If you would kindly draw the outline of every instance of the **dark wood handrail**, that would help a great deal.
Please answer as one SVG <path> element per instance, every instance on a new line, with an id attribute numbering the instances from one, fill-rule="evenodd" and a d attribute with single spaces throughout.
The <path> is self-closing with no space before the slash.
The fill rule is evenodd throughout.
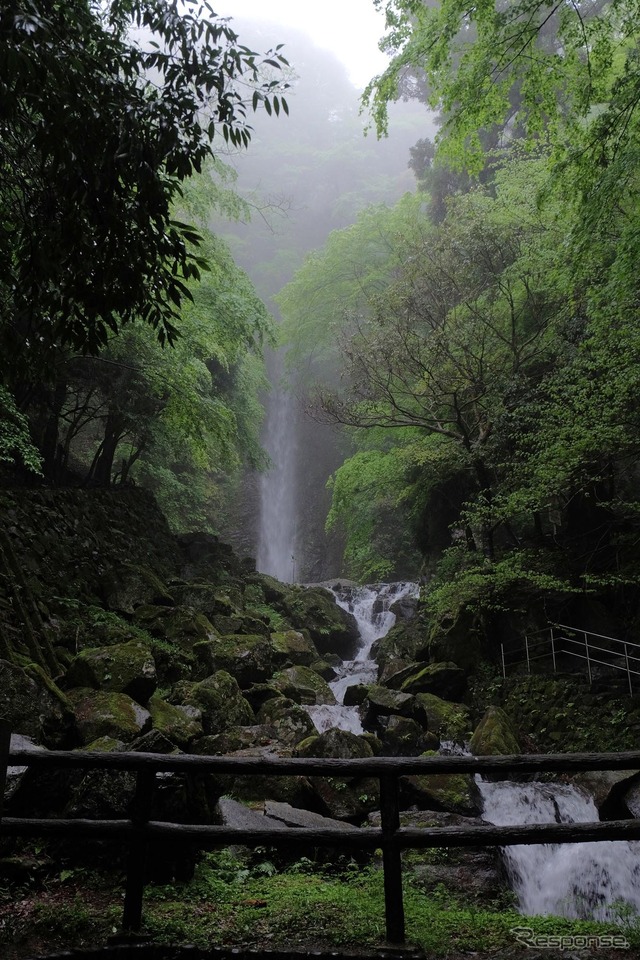
<path id="1" fill-rule="evenodd" d="M 399 777 L 409 775 L 481 773 L 506 778 L 515 774 L 640 769 L 640 751 L 611 754 L 593 753 L 484 757 L 436 756 L 413 758 L 362 758 L 346 760 L 311 758 L 244 758 L 217 756 L 168 755 L 128 752 L 107 754 L 82 751 L 41 751 L 9 750 L 8 726 L 0 720 L 0 805 L 8 767 L 126 770 L 137 772 L 137 785 L 131 820 L 42 819 L 7 817 L 0 819 L 0 834 L 13 837 L 57 837 L 110 839 L 126 842 L 130 846 L 122 929 L 135 933 L 141 928 L 146 854 L 149 844 L 181 840 L 202 849 L 227 844 L 280 846 L 290 848 L 315 846 L 369 850 L 382 848 L 385 894 L 386 933 L 389 944 L 404 944 L 405 932 L 401 863 L 403 849 L 578 842 L 640 839 L 640 820 L 568 824 L 538 824 L 503 826 L 488 824 L 467 827 L 405 828 L 400 826 L 398 790 Z M 153 821 L 148 820 L 157 772 L 283 776 L 378 777 L 381 788 L 381 828 L 319 829 L 315 828 L 269 829 L 240 829 L 221 826 Z"/>

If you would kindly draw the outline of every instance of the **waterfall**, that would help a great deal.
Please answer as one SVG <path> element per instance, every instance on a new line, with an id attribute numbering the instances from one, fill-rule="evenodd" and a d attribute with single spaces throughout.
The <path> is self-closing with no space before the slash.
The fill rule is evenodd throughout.
<path id="1" fill-rule="evenodd" d="M 335 706 L 312 706 L 307 708 L 318 730 L 322 732 L 335 727 L 357 734 L 364 733 L 357 707 L 345 706 L 343 702 L 346 689 L 354 684 L 370 684 L 375 682 L 377 675 L 377 665 L 371 658 L 371 649 L 376 640 L 386 635 L 396 621 L 396 616 L 389 608 L 393 603 L 407 596 L 417 597 L 420 589 L 416 583 L 403 582 L 398 583 L 343 587 L 337 585 L 331 589 L 339 606 L 353 614 L 357 623 L 361 642 L 354 660 L 344 662 L 330 686 L 338 702 Z"/>
<path id="2" fill-rule="evenodd" d="M 291 392 L 280 386 L 282 367 L 282 357 L 275 354 L 270 364 L 270 378 L 274 386 L 268 399 L 263 444 L 271 460 L 271 467 L 261 476 L 259 486 L 259 524 L 256 562 L 258 570 L 271 575 L 283 582 L 294 582 L 296 578 L 296 505 L 297 486 L 296 463 L 296 419 L 295 400 Z"/>
<path id="3" fill-rule="evenodd" d="M 504 848 L 504 858 L 513 888 L 519 899 L 519 910 L 526 915 L 550 914 L 568 917 L 614 922 L 640 911 L 640 843 L 624 841 L 511 846 Z M 571 785 L 539 783 L 487 782 L 477 778 L 484 805 L 483 819 L 494 824 L 594 822 L 600 818 L 592 800 Z"/>

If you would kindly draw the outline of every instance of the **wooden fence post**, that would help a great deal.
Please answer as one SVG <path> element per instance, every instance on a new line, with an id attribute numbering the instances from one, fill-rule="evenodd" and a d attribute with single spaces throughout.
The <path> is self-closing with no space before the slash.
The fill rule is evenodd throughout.
<path id="1" fill-rule="evenodd" d="M 389 943 L 400 945 L 405 943 L 405 920 L 403 899 L 401 851 L 397 842 L 396 833 L 400 825 L 398 794 L 398 780 L 395 775 L 380 776 L 381 796 L 381 816 L 384 882 L 385 900 L 386 938 Z"/>
<path id="2" fill-rule="evenodd" d="M 8 721 L 0 717 L 0 819 L 2 819 L 4 795 L 6 786 L 8 763 L 8 758 L 10 750 L 11 738 L 11 727 Z"/>
<path id="3" fill-rule="evenodd" d="M 127 870 L 127 874 L 122 926 L 125 933 L 139 933 L 142 922 L 142 908 L 146 874 L 148 842 L 140 830 L 135 830 L 130 843 Z M 136 791 L 133 804 L 132 821 L 134 828 L 143 828 L 150 818 L 155 782 L 155 770 L 140 769 L 137 775 Z"/>

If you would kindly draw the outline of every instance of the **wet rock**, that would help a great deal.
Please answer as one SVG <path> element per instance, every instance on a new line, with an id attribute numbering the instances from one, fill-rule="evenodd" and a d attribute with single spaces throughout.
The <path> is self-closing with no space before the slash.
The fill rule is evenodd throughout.
<path id="1" fill-rule="evenodd" d="M 477 614 L 465 610 L 453 621 L 435 624 L 430 632 L 428 641 L 429 659 L 437 661 L 451 660 L 466 670 L 470 669 L 482 659 L 482 639 L 486 633 Z"/>
<path id="2" fill-rule="evenodd" d="M 637 800 L 640 795 L 640 770 L 621 770 L 619 771 L 589 771 L 577 774 L 572 777 L 572 784 L 591 797 L 600 814 L 601 819 L 606 820 L 624 819 L 630 815 L 637 818 L 640 813 L 640 805 Z"/>
<path id="3" fill-rule="evenodd" d="M 146 703 L 155 690 L 157 681 L 155 661 L 148 646 L 138 641 L 133 641 L 128 643 L 109 646 L 105 648 L 88 648 L 80 652 L 74 659 L 67 673 L 66 680 L 67 684 L 73 687 L 89 687 L 100 690 L 125 693 L 142 704 Z"/>
<path id="4" fill-rule="evenodd" d="M 338 670 L 325 660 L 317 660 L 311 664 L 310 668 L 324 680 L 329 683 L 335 680 L 338 676 Z"/>
<path id="5" fill-rule="evenodd" d="M 362 758 L 368 758 L 372 756 L 371 746 L 361 737 L 350 732 L 336 728 L 332 728 L 322 733 L 308 738 L 298 744 L 295 754 L 300 757 L 311 757 L 345 759 Z"/>
<path id="6" fill-rule="evenodd" d="M 367 698 L 370 686 L 365 684 L 354 684 L 347 687 L 344 694 L 343 700 L 344 706 L 361 706 Z"/>

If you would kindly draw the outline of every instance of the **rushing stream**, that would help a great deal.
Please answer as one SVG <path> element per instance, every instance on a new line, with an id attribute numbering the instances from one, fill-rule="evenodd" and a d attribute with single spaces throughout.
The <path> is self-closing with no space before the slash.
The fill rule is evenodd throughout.
<path id="1" fill-rule="evenodd" d="M 520 910 L 525 915 L 548 914 L 605 921 L 618 921 L 640 911 L 640 843 L 623 841 L 512 846 L 504 848 L 504 858 L 514 891 L 518 897 Z M 599 817 L 594 802 L 573 786 L 561 784 L 492 782 L 478 780 L 484 806 L 483 819 L 498 825 L 533 823 L 564 823 L 597 821 Z"/>
<path id="2" fill-rule="evenodd" d="M 318 730 L 322 732 L 335 727 L 357 734 L 364 733 L 357 707 L 345 706 L 343 702 L 346 689 L 354 684 L 370 684 L 376 681 L 377 665 L 371 658 L 371 649 L 376 640 L 386 635 L 396 621 L 396 616 L 389 608 L 394 603 L 406 597 L 417 597 L 419 589 L 418 584 L 407 582 L 332 589 L 339 606 L 354 615 L 362 642 L 353 661 L 345 661 L 337 677 L 330 686 L 338 702 L 336 706 L 323 705 L 307 708 Z"/>

